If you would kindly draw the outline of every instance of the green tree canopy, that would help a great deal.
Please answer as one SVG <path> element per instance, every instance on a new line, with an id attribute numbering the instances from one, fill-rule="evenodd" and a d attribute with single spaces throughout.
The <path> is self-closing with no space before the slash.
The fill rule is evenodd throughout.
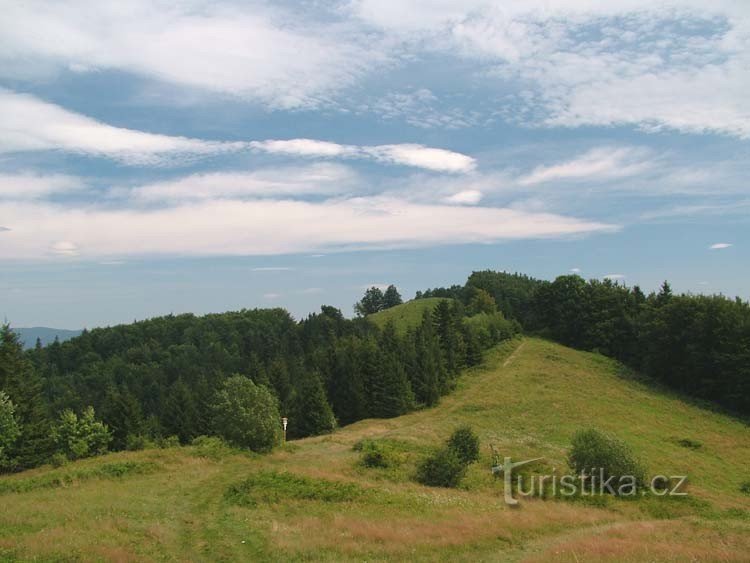
<path id="1" fill-rule="evenodd" d="M 281 422 L 277 399 L 267 387 L 255 384 L 248 378 L 241 375 L 234 375 L 225 380 L 216 394 L 212 407 L 214 431 L 231 444 L 259 452 L 269 451 L 281 440 Z"/>

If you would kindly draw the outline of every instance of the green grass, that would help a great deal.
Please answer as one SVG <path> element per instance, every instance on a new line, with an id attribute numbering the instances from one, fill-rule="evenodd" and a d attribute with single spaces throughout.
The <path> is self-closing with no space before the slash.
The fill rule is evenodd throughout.
<path id="1" fill-rule="evenodd" d="M 445 298 L 427 298 L 423 299 L 413 300 L 402 304 L 368 316 L 368 319 L 382 329 L 389 321 L 393 321 L 398 332 L 404 333 L 410 328 L 414 328 L 420 324 L 426 310 L 433 311 L 441 301 L 447 300 Z"/>
<path id="2" fill-rule="evenodd" d="M 624 375 L 620 365 L 599 355 L 574 351 L 543 340 L 528 338 L 507 342 L 490 351 L 486 364 L 463 374 L 456 390 L 436 407 L 394 419 L 362 421 L 325 436 L 296 441 L 264 457 L 229 450 L 210 456 L 197 447 L 126 452 L 0 478 L 0 560 L 263 561 L 289 560 L 532 561 L 742 561 L 750 550 L 750 496 L 741 490 L 750 480 L 750 430 L 742 422 L 683 401 Z M 491 476 L 491 443 L 500 454 L 519 459 L 544 456 L 543 468 L 563 470 L 571 438 L 579 428 L 592 427 L 614 434 L 630 445 L 652 474 L 688 474 L 691 480 L 687 499 L 664 499 L 648 496 L 637 499 L 523 500 L 519 510 L 503 504 L 501 483 Z M 418 486 L 412 478 L 421 458 L 445 440 L 459 424 L 471 424 L 483 443 L 481 461 L 471 466 L 459 490 Z M 387 467 L 364 467 L 359 444 L 375 443 L 395 461 Z M 77 474 L 59 486 L 29 486 Z M 114 467 L 147 468 L 143 470 L 113 471 Z"/>

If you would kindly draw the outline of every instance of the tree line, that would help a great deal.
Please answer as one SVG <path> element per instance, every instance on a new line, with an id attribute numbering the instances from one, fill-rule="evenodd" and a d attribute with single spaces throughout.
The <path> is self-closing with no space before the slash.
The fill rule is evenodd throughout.
<path id="1" fill-rule="evenodd" d="M 738 298 L 730 299 L 720 295 L 675 295 L 666 281 L 658 291 L 646 294 L 637 286 L 629 287 L 610 280 L 586 280 L 576 275 L 561 276 L 550 282 L 515 273 L 481 271 L 472 273 L 465 285 L 432 289 L 419 293 L 417 297 L 452 297 L 467 305 L 484 293 L 493 298 L 504 315 L 519 322 L 527 332 L 543 335 L 569 346 L 585 350 L 601 352 L 682 393 L 714 402 L 741 415 L 750 415 L 750 304 Z"/>
<path id="2" fill-rule="evenodd" d="M 445 301 L 424 315 L 419 325 L 399 332 L 392 323 L 380 329 L 364 317 L 347 320 L 337 308 L 322 306 L 321 311 L 297 322 L 284 309 L 257 309 L 202 316 L 172 315 L 124 325 L 86 331 L 78 338 L 24 352 L 14 332 L 6 325 L 0 331 L 0 470 L 20 470 L 47 462 L 55 455 L 73 459 L 110 450 L 134 449 L 146 441 L 171 439 L 187 444 L 200 435 L 230 434 L 227 412 L 247 407 L 233 401 L 239 393 L 259 397 L 266 417 L 275 418 L 270 424 L 280 426 L 279 416 L 289 417 L 288 437 L 297 438 L 331 431 L 334 427 L 370 417 L 395 417 L 414 409 L 433 405 L 453 388 L 460 370 L 480 362 L 483 349 L 514 335 L 518 324 L 506 320 L 492 308 L 473 314 L 458 301 Z M 264 425 L 256 427 L 263 436 L 276 436 Z M 248 429 L 243 440 L 253 443 Z"/>

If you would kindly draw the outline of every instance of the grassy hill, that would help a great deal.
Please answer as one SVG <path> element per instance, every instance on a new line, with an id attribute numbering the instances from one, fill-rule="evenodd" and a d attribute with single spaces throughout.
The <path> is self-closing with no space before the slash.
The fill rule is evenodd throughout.
<path id="1" fill-rule="evenodd" d="M 406 332 L 409 328 L 418 326 L 421 323 L 425 310 L 433 311 L 440 302 L 446 300 L 445 298 L 426 298 L 407 302 L 373 314 L 366 317 L 382 329 L 388 322 L 393 321 L 398 332 Z"/>
<path id="2" fill-rule="evenodd" d="M 120 453 L 78 462 L 57 469 L 43 468 L 0 479 L 0 559 L 82 560 L 317 560 L 508 561 L 626 561 L 745 561 L 750 550 L 750 497 L 740 491 L 741 483 L 750 479 L 750 430 L 741 422 L 681 401 L 677 396 L 654 390 L 626 374 L 616 362 L 595 354 L 578 352 L 543 340 L 528 338 L 507 342 L 491 351 L 485 364 L 464 374 L 457 389 L 436 407 L 394 419 L 361 421 L 329 435 L 292 442 L 265 457 L 204 446 Z M 547 466 L 563 468 L 572 432 L 588 425 L 615 433 L 631 445 L 653 473 L 690 475 L 689 498 L 621 500 L 608 497 L 599 502 L 528 499 L 517 509 L 503 504 L 501 483 L 491 477 L 489 444 L 515 459 L 544 456 Z M 470 468 L 461 490 L 427 488 L 410 481 L 417 460 L 462 423 L 472 424 L 483 442 L 482 460 Z M 352 447 L 364 438 L 377 440 L 391 448 L 402 463 L 393 469 L 365 469 Z"/>

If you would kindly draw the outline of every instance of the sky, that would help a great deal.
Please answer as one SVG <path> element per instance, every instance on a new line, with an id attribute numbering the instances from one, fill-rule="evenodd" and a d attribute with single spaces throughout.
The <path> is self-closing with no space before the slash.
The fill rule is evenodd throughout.
<path id="1" fill-rule="evenodd" d="M 366 287 L 395 283 L 407 299 L 420 289 L 463 282 L 473 269 L 517 271 L 548 279 L 571 273 L 654 289 L 667 278 L 678 291 L 748 297 L 750 273 L 750 3 L 745 0 L 607 0 L 463 0 L 375 0 L 243 2 L 204 0 L 149 1 L 0 0 L 0 307 L 0 312 L 13 326 L 96 327 L 180 312 L 207 313 L 258 307 L 285 307 L 298 318 L 331 303 L 348 315 Z"/>

